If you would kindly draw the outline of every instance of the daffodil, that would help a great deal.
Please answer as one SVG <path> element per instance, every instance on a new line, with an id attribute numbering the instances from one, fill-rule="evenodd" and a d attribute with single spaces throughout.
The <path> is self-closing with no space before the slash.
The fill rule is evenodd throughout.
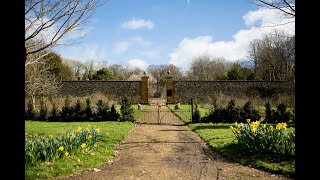
<path id="1" fill-rule="evenodd" d="M 82 143 L 81 147 L 84 148 L 86 147 L 86 144 L 84 143 Z"/>
<path id="2" fill-rule="evenodd" d="M 64 149 L 63 145 L 62 147 L 61 145 L 59 148 L 60 151 L 63 151 Z"/>
<path id="3" fill-rule="evenodd" d="M 250 119 L 246 119 L 247 123 L 250 123 Z"/>
<path id="4" fill-rule="evenodd" d="M 236 131 L 239 135 L 241 131 L 241 128 L 239 126 L 236 130 Z"/>
<path id="5" fill-rule="evenodd" d="M 64 153 L 64 157 L 65 155 L 66 157 L 70 155 L 69 154 L 67 151 Z"/>
<path id="6" fill-rule="evenodd" d="M 96 130 L 99 134 L 100 130 L 98 127 Z"/>
<path id="7" fill-rule="evenodd" d="M 287 124 L 285 123 L 278 123 L 276 127 L 276 129 L 277 129 L 281 130 L 282 129 L 286 130 Z"/>
<path id="8" fill-rule="evenodd" d="M 50 138 L 53 138 L 53 135 L 49 135 Z"/>
<path id="9" fill-rule="evenodd" d="M 88 139 L 91 139 L 92 137 L 91 133 L 88 137 Z"/>
<path id="10" fill-rule="evenodd" d="M 78 132 L 80 132 L 82 128 L 79 126 L 77 129 Z"/>

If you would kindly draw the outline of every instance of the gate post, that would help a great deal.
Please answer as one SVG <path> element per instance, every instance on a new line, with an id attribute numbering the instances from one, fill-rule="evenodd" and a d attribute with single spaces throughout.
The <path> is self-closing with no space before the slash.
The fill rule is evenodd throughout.
<path id="1" fill-rule="evenodd" d="M 148 102 L 148 81 L 149 77 L 145 75 L 146 76 L 142 76 L 141 78 L 142 80 L 140 92 L 140 103 L 147 104 Z"/>
<path id="2" fill-rule="evenodd" d="M 169 75 L 166 78 L 166 89 L 167 103 L 174 103 L 175 99 L 174 100 L 175 92 L 173 77 Z"/>

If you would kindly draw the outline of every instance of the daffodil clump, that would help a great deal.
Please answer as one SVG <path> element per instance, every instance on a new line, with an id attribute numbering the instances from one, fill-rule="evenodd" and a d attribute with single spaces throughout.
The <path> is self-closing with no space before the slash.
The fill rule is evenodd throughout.
<path id="1" fill-rule="evenodd" d="M 288 129 L 286 123 L 278 123 L 274 128 L 274 125 L 269 124 L 258 121 L 250 122 L 250 119 L 247 119 L 247 123 L 234 123 L 236 124 L 230 127 L 235 135 L 239 146 L 247 150 L 251 153 L 269 153 L 283 155 L 295 156 L 295 133 L 294 129 Z"/>
<path id="2" fill-rule="evenodd" d="M 45 162 L 53 161 L 59 158 L 63 158 L 72 156 L 78 153 L 87 153 L 92 150 L 96 142 L 100 140 L 101 135 L 99 129 L 88 126 L 87 128 L 78 127 L 77 129 L 66 133 L 66 134 L 54 137 L 52 134 L 47 137 L 40 137 L 26 140 L 25 145 L 25 164 L 33 164 L 39 161 L 47 161 Z"/>

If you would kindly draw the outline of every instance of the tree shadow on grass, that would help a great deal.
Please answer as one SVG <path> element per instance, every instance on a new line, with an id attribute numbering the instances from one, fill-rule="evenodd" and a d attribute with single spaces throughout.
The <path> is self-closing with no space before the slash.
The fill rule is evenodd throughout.
<path id="1" fill-rule="evenodd" d="M 271 173 L 279 174 L 287 176 L 291 178 L 295 178 L 295 161 L 294 157 L 287 157 L 279 155 L 264 153 L 251 153 L 240 147 L 236 144 L 231 143 L 222 147 L 212 147 L 212 149 L 222 155 L 229 160 L 240 163 L 241 164 L 247 166 L 251 166 L 261 170 L 267 171 Z"/>
<path id="2" fill-rule="evenodd" d="M 230 124 L 210 124 L 206 125 L 200 124 L 202 125 L 199 125 L 195 127 L 191 128 L 194 130 L 210 129 L 230 129 Z"/>

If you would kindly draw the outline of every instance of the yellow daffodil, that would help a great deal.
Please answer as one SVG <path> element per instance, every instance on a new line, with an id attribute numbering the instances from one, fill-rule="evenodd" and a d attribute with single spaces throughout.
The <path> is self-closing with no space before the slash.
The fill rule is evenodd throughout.
<path id="1" fill-rule="evenodd" d="M 84 148 L 86 147 L 86 144 L 84 143 L 82 143 L 81 147 Z"/>
<path id="2" fill-rule="evenodd" d="M 61 145 L 59 148 L 60 151 L 63 151 L 64 149 L 63 145 L 62 147 Z"/>
<path id="3" fill-rule="evenodd" d="M 64 156 L 68 157 L 66 156 L 69 156 L 69 153 L 66 151 L 64 155 Z"/>
<path id="4" fill-rule="evenodd" d="M 250 119 L 246 119 L 247 123 L 250 123 Z"/>
<path id="5" fill-rule="evenodd" d="M 241 129 L 242 128 L 238 127 L 237 126 L 236 133 L 240 134 L 241 130 Z"/>
<path id="6" fill-rule="evenodd" d="M 85 131 L 90 132 L 90 129 L 88 128 L 85 129 L 87 130 Z"/>
<path id="7" fill-rule="evenodd" d="M 80 126 L 79 128 L 78 126 L 77 131 L 80 132 L 82 128 Z"/>
<path id="8" fill-rule="evenodd" d="M 273 132 L 273 126 L 271 124 L 269 127 L 269 131 Z"/>
<path id="9" fill-rule="evenodd" d="M 233 127 L 234 126 L 229 126 L 232 131 Z"/>
<path id="10" fill-rule="evenodd" d="M 53 135 L 49 135 L 50 138 L 53 138 Z"/>
<path id="11" fill-rule="evenodd" d="M 91 133 L 88 137 L 88 139 L 91 139 L 92 137 Z"/>
<path id="12" fill-rule="evenodd" d="M 282 129 L 286 130 L 287 124 L 285 123 L 278 123 L 276 127 L 276 129 L 277 129 L 281 130 Z"/>
<path id="13" fill-rule="evenodd" d="M 98 127 L 96 130 L 99 134 L 100 130 Z"/>

